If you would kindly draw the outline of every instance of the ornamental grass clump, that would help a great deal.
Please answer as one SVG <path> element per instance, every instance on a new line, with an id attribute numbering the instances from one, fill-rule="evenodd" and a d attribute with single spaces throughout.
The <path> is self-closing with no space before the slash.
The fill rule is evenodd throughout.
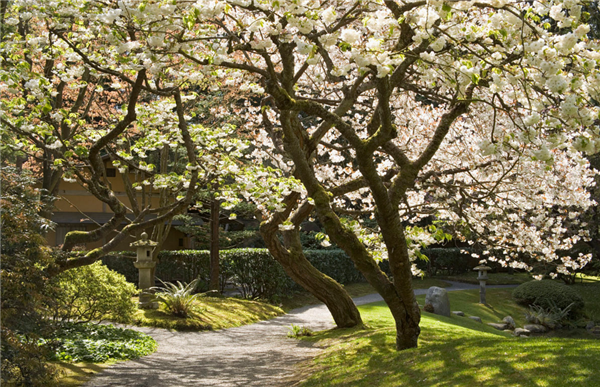
<path id="1" fill-rule="evenodd" d="M 199 278 L 189 283 L 182 283 L 178 280 L 177 283 L 165 282 L 161 281 L 164 287 L 153 287 L 150 289 L 156 291 L 155 297 L 158 302 L 164 305 L 165 309 L 175 316 L 186 318 L 192 310 L 194 301 L 197 299 L 198 294 L 192 294 L 198 284 Z"/>

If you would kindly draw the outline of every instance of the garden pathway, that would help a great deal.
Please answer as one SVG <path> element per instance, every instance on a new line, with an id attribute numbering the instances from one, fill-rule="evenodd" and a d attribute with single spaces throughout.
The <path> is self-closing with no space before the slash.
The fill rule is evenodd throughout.
<path id="1" fill-rule="evenodd" d="M 322 350 L 304 341 L 286 338 L 291 324 L 307 327 L 315 331 L 334 328 L 332 316 L 324 305 L 313 305 L 294 310 L 283 316 L 245 326 L 216 331 L 194 332 L 180 332 L 157 328 L 135 327 L 130 328 L 149 334 L 156 340 L 159 346 L 157 352 L 137 360 L 117 363 L 92 378 L 84 387 L 106 387 L 110 386 L 145 387 L 223 386 L 256 386 L 267 387 L 285 384 L 285 380 L 294 375 L 294 364 L 313 357 Z M 380 301 L 381 297 L 377 293 L 354 299 L 357 305 Z M 451 282 L 453 286 L 446 289 L 452 291 L 478 288 L 478 285 Z M 416 289 L 415 294 L 425 294 L 428 289 Z"/>

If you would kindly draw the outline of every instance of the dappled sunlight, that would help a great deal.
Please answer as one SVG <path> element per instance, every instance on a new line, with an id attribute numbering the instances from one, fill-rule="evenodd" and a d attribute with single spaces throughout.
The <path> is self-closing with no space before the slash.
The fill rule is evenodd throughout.
<path id="1" fill-rule="evenodd" d="M 302 386 L 389 386 L 410 385 L 450 387 L 483 385 L 496 387 L 513 386 L 578 386 L 585 387 L 600 385 L 600 371 L 597 366 L 600 355 L 600 341 L 548 338 L 543 337 L 520 339 L 468 319 L 459 317 L 446 317 L 424 313 L 421 324 L 422 330 L 418 348 L 397 352 L 395 348 L 395 333 L 392 320 L 386 307 L 380 303 L 361 306 L 360 309 L 366 324 L 381 325 L 387 322 L 387 328 L 352 332 L 334 337 L 328 333 L 331 346 L 324 355 L 317 357 L 314 367 L 315 374 Z M 319 333 L 318 338 L 326 336 Z"/>
<path id="2" fill-rule="evenodd" d="M 181 330 L 209 330 L 220 329 L 239 326 L 255 322 L 272 318 L 283 314 L 283 310 L 270 304 L 249 300 L 234 298 L 221 298 L 203 297 L 196 300 L 194 303 L 193 309 L 188 318 L 174 316 L 162 309 L 154 310 L 139 310 L 135 316 L 136 324 L 143 326 L 153 326 L 163 328 Z"/>

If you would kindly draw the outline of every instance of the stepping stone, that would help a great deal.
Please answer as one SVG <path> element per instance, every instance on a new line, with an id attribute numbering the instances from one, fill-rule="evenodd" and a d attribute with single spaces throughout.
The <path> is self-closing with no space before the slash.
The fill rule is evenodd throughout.
<path id="1" fill-rule="evenodd" d="M 452 311 L 452 314 L 458 316 L 464 317 L 465 316 L 464 312 L 460 311 Z"/>
<path id="2" fill-rule="evenodd" d="M 476 316 L 469 316 L 469 319 L 471 319 L 477 322 L 482 323 L 482 321 L 480 317 Z"/>
<path id="3" fill-rule="evenodd" d="M 529 330 L 522 328 L 516 328 L 513 333 L 514 336 L 521 337 L 527 337 L 531 333 Z"/>
<path id="4" fill-rule="evenodd" d="M 528 324 L 523 327 L 533 333 L 544 333 L 548 331 L 548 330 L 545 326 L 538 324 Z"/>
<path id="5" fill-rule="evenodd" d="M 509 328 L 507 323 L 489 323 L 486 325 L 488 325 L 496 329 L 503 331 Z"/>

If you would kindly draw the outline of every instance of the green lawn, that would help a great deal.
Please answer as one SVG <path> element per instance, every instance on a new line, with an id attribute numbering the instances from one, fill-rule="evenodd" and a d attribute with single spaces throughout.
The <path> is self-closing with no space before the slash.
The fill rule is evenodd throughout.
<path id="1" fill-rule="evenodd" d="M 452 311 L 462 311 L 468 316 L 480 316 L 484 323 L 497 322 L 506 316 L 512 316 L 519 327 L 526 324 L 525 317 L 526 309 L 512 302 L 512 289 L 487 289 L 486 294 L 487 305 L 479 304 L 479 289 L 473 290 L 448 292 Z M 416 297 L 420 305 L 424 305 L 425 295 L 421 295 Z"/>
<path id="2" fill-rule="evenodd" d="M 520 272 L 512 274 L 504 273 L 488 273 L 488 280 L 485 282 L 489 285 L 507 285 L 514 284 L 516 285 L 533 280 L 532 276 L 526 272 Z M 478 273 L 475 271 L 457 275 L 441 276 L 436 277 L 436 278 L 475 284 L 479 284 Z"/>
<path id="3" fill-rule="evenodd" d="M 551 387 L 574 386 L 591 387 L 600 385 L 600 340 L 593 339 L 535 338 L 513 338 L 510 334 L 499 331 L 464 317 L 443 317 L 423 312 L 421 326 L 422 330 L 418 348 L 399 352 L 395 351 L 393 320 L 384 302 L 359 306 L 364 321 L 371 327 L 365 330 L 354 329 L 325 331 L 305 339 L 328 347 L 323 354 L 304 366 L 303 374 L 312 373 L 302 386 L 438 386 L 546 386 Z M 451 292 L 450 297 L 452 310 L 461 310 L 468 314 L 481 316 L 484 322 L 493 322 L 511 313 L 519 325 L 523 323 L 522 309 L 509 301 L 510 290 L 490 289 L 487 294 L 490 307 L 477 305 L 477 291 Z"/>

